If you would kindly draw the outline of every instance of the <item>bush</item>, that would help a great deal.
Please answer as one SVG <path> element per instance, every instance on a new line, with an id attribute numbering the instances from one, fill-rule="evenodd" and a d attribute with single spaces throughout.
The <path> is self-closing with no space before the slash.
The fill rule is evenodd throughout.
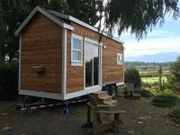
<path id="1" fill-rule="evenodd" d="M 166 94 L 164 93 L 162 94 L 163 93 L 159 94 L 154 97 L 153 96 L 152 103 L 153 105 L 163 107 L 172 107 L 178 104 L 180 100 L 179 99 L 176 95 L 170 94 Z"/>
<path id="2" fill-rule="evenodd" d="M 170 69 L 169 76 L 167 78 L 168 85 L 170 89 L 177 93 L 180 93 L 180 82 L 179 84 L 180 76 L 180 69 L 179 71 L 180 65 L 180 55 L 177 59 L 172 65 Z"/>
<path id="3" fill-rule="evenodd" d="M 141 94 L 142 97 L 150 97 L 154 96 L 154 94 L 148 90 L 142 89 L 140 90 L 135 90 L 135 93 L 137 93 Z"/>
<path id="4" fill-rule="evenodd" d="M 127 68 L 125 71 L 125 82 L 130 82 L 134 83 L 134 87 L 136 88 L 140 88 L 141 86 L 141 78 L 138 70 L 134 68 Z"/>
<path id="5" fill-rule="evenodd" d="M 148 82 L 142 82 L 142 87 L 145 88 L 151 88 L 152 87 L 152 83 Z"/>
<path id="6" fill-rule="evenodd" d="M 169 114 L 169 118 L 171 118 L 175 123 L 180 124 L 180 108 L 177 108 L 173 109 L 173 111 Z"/>
<path id="7" fill-rule="evenodd" d="M 0 79 L 1 77 L 0 82 L 0 99 L 3 100 L 9 100 L 15 98 L 18 94 L 18 63 L 12 62 L 14 63 L 0 63 Z"/>
<path id="8" fill-rule="evenodd" d="M 173 94 L 173 91 L 169 89 L 165 89 L 164 92 L 164 93 L 169 94 Z"/>
<path id="9" fill-rule="evenodd" d="M 126 87 L 124 86 L 119 86 L 117 89 L 119 94 L 121 94 L 125 91 Z"/>

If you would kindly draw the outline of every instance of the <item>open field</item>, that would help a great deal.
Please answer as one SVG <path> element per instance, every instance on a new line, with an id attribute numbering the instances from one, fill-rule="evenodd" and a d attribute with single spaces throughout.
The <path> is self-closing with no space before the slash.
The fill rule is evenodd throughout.
<path id="1" fill-rule="evenodd" d="M 65 115 L 61 114 L 63 107 L 60 106 L 52 108 L 40 109 L 34 114 L 30 111 L 27 115 L 21 116 L 19 111 L 17 111 L 13 108 L 9 107 L 14 103 L 19 101 L 10 101 L 6 102 L 0 102 L 0 135 L 86 135 L 88 129 L 83 129 L 79 127 L 86 122 L 86 118 L 87 112 L 85 104 L 76 104 L 70 105 L 70 115 Z M 132 131 L 135 133 L 132 135 L 179 135 L 180 131 L 180 127 L 175 127 L 173 122 L 169 120 L 167 116 L 163 117 L 162 115 L 172 110 L 168 108 L 159 108 L 151 105 L 151 100 L 149 99 L 142 98 L 139 100 L 131 100 L 125 99 L 121 97 L 118 97 L 118 109 L 127 111 L 127 113 L 119 116 L 125 122 L 119 128 L 121 132 L 114 134 L 110 131 L 106 131 L 98 135 L 119 135 L 119 134 L 124 135 L 129 135 L 128 131 Z M 147 120 L 142 120 L 141 117 L 147 117 Z M 7 129 L 2 131 L 5 127 L 10 127 Z M 2 115 L 5 114 L 7 115 Z"/>
<path id="2" fill-rule="evenodd" d="M 159 77 L 141 77 L 143 83 L 144 82 L 150 82 L 148 83 L 158 82 L 159 81 Z M 167 77 L 163 76 L 162 78 L 162 82 L 164 79 L 165 83 L 167 81 Z"/>

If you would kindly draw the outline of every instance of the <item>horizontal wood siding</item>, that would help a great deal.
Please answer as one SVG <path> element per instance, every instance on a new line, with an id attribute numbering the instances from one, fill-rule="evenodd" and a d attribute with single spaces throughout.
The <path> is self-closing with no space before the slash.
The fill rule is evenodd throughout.
<path id="1" fill-rule="evenodd" d="M 102 67 L 102 76 L 103 74 L 102 78 L 103 84 L 111 84 L 119 82 L 123 82 L 123 65 L 117 65 L 117 53 L 121 53 L 124 54 L 123 50 L 123 46 L 119 43 L 115 41 L 108 38 L 103 37 L 102 41 L 104 46 L 106 46 L 106 49 L 103 49 Z"/>
<path id="2" fill-rule="evenodd" d="M 42 92 L 61 93 L 61 89 L 62 67 L 62 28 L 60 27 L 43 15 L 39 13 L 37 13 L 32 19 L 26 27 L 21 34 L 22 43 L 21 44 L 21 82 L 20 89 L 22 90 L 26 90 Z M 37 74 L 35 70 L 34 71 L 33 66 L 41 66 L 45 67 L 45 73 L 43 74 Z"/>
<path id="3" fill-rule="evenodd" d="M 103 36 L 102 38 L 102 42 L 103 46 L 106 46 L 106 49 L 102 49 L 102 83 L 105 84 L 110 84 L 119 82 L 123 82 L 123 66 L 121 65 L 117 65 L 117 52 L 124 53 L 122 44 L 111 39 L 107 37 Z M 71 33 L 74 33 L 83 37 L 85 37 L 98 41 L 99 39 L 99 34 L 91 30 L 81 26 L 73 22 L 69 23 L 75 28 L 74 32 L 72 32 L 68 30 L 67 37 L 67 91 L 66 89 L 67 93 L 69 93 L 79 91 L 84 89 L 84 66 L 75 66 L 71 66 Z M 83 61 L 83 65 L 84 65 L 84 59 Z M 83 60 L 84 58 L 84 54 L 83 55 Z M 83 52 L 84 53 L 84 49 Z"/>

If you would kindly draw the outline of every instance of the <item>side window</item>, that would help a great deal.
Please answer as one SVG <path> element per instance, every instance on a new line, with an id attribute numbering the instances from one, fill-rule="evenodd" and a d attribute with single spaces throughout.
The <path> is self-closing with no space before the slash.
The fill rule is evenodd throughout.
<path id="1" fill-rule="evenodd" d="M 123 65 L 123 54 L 121 53 L 117 53 L 117 64 L 119 65 Z"/>
<path id="2" fill-rule="evenodd" d="M 71 65 L 74 66 L 82 66 L 83 64 L 82 60 L 82 56 L 83 50 L 82 52 L 83 37 L 80 36 L 75 34 L 72 34 L 71 41 Z"/>

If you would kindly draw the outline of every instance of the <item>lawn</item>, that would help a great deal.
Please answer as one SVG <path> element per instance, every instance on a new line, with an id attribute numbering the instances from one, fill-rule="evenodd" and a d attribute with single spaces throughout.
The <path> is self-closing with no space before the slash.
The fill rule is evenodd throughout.
<path id="1" fill-rule="evenodd" d="M 151 83 L 158 82 L 159 81 L 159 77 L 141 77 L 142 81 L 142 82 L 146 82 Z M 164 79 L 165 83 L 167 81 L 167 77 L 163 76 L 162 78 L 162 82 Z"/>
<path id="2" fill-rule="evenodd" d="M 70 115 L 65 115 L 61 114 L 63 107 L 56 107 L 43 109 L 39 109 L 34 115 L 31 111 L 27 115 L 21 116 L 19 111 L 17 111 L 13 108 L 9 107 L 14 103 L 19 101 L 11 101 L 7 102 L 0 102 L 0 135 L 47 135 L 86 135 L 86 131 L 89 129 L 81 129 L 80 126 L 86 122 L 86 115 L 87 113 L 85 104 L 76 104 L 70 105 Z M 179 135 L 180 131 L 180 128 L 173 126 L 176 124 L 171 121 L 168 118 L 165 114 L 172 110 L 168 108 L 162 108 L 156 107 L 151 105 L 151 99 L 142 98 L 139 100 L 133 100 L 125 99 L 119 96 L 117 99 L 119 103 L 117 108 L 128 111 L 120 116 L 124 123 L 119 127 L 121 132 L 114 134 L 111 131 L 107 131 L 100 134 L 99 135 L 128 135 L 133 132 L 134 135 Z M 5 128 L 7 130 L 1 130 Z"/>

